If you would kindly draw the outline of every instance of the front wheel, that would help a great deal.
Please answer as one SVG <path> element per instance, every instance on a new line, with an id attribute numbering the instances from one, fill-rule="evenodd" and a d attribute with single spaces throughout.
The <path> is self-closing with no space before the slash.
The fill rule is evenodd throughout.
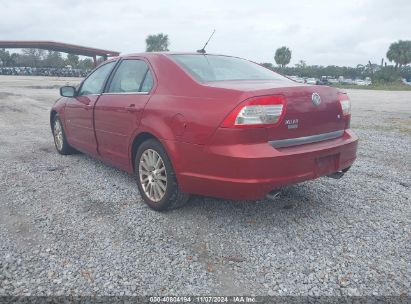
<path id="1" fill-rule="evenodd" d="M 137 180 L 137 184 L 142 197 L 149 207 L 155 210 L 160 211 L 176 208 L 181 206 L 188 201 L 190 195 L 180 191 L 172 165 L 165 151 L 160 142 L 154 139 L 150 139 L 142 143 L 138 149 L 135 160 L 135 171 Z"/>
<path id="2" fill-rule="evenodd" d="M 68 143 L 65 134 L 61 121 L 58 115 L 57 114 L 54 118 L 53 123 L 53 129 L 52 127 L 53 133 L 54 141 L 56 149 L 60 154 L 65 155 L 73 154 L 75 151 Z"/>

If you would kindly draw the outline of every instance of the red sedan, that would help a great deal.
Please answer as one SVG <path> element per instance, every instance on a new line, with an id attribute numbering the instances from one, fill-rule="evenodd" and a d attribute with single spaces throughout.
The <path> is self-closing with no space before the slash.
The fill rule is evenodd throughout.
<path id="1" fill-rule="evenodd" d="M 189 199 L 189 193 L 237 200 L 247 200 L 263 198 L 283 186 L 317 178 L 322 176 L 341 177 L 355 161 L 358 139 L 350 129 L 350 101 L 347 95 L 334 88 L 296 83 L 257 64 L 240 58 L 220 55 L 181 53 L 144 53 L 118 57 L 105 62 L 93 71 L 77 88 L 68 86 L 60 88 L 61 97 L 53 106 L 50 115 L 50 121 L 57 151 L 62 154 L 69 154 L 76 150 L 86 153 L 135 175 L 142 198 L 153 209 L 162 210 L 181 204 Z"/>

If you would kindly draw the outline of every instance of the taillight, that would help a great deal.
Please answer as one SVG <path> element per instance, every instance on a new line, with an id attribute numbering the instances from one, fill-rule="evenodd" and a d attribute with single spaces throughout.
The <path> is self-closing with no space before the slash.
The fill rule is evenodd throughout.
<path id="1" fill-rule="evenodd" d="M 343 93 L 340 93 L 339 96 L 339 100 L 341 107 L 343 116 L 347 116 L 351 114 L 351 105 L 350 100 L 347 94 Z"/>
<path id="2" fill-rule="evenodd" d="M 242 103 L 231 112 L 222 123 L 221 127 L 230 128 L 239 128 L 262 127 L 274 126 L 280 121 L 284 113 L 285 102 L 281 96 L 265 96 L 249 99 Z"/>
<path id="3" fill-rule="evenodd" d="M 345 129 L 349 129 L 350 128 L 351 112 L 351 105 L 350 100 L 348 95 L 344 93 L 339 93 L 338 95 L 342 113 L 343 117 L 343 118 L 345 121 Z"/>

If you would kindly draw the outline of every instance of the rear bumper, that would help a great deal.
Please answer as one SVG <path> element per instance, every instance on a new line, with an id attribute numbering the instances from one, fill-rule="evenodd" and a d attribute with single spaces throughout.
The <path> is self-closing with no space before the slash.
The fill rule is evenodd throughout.
<path id="1" fill-rule="evenodd" d="M 175 151 L 181 156 L 177 177 L 182 191 L 190 193 L 229 199 L 240 200 L 252 200 L 264 197 L 271 191 L 276 188 L 313 179 L 346 169 L 352 165 L 356 157 L 358 138 L 351 130 L 345 130 L 341 137 L 314 143 L 284 148 L 274 148 L 268 143 L 264 143 L 245 145 L 225 145 L 201 147 L 189 144 L 179 144 Z"/>

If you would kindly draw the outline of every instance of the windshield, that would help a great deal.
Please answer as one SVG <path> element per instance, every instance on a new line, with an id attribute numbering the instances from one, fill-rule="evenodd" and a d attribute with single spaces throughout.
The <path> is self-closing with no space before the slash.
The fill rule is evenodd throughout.
<path id="1" fill-rule="evenodd" d="M 240 58 L 215 55 L 192 55 L 170 55 L 176 62 L 196 79 L 202 82 L 204 82 L 238 80 L 286 80 L 286 78 L 255 63 Z"/>

